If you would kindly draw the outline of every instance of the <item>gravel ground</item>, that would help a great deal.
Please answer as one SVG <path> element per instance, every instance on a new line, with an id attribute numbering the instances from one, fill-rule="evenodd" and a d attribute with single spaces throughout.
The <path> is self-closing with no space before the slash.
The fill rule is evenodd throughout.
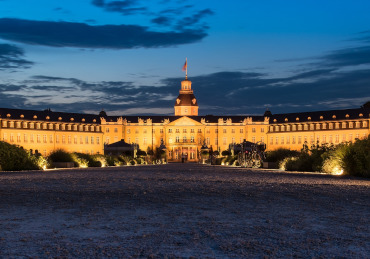
<path id="1" fill-rule="evenodd" d="M 370 181 L 365 179 L 312 174 L 285 173 L 271 170 L 252 170 L 237 168 L 191 164 L 170 164 L 159 166 L 146 166 L 64 170 L 40 172 L 30 172 L 0 173 L 0 258 L 125 258 L 129 257 L 170 258 L 197 258 L 202 257 L 219 258 L 370 258 L 370 230 L 369 226 L 370 212 Z"/>

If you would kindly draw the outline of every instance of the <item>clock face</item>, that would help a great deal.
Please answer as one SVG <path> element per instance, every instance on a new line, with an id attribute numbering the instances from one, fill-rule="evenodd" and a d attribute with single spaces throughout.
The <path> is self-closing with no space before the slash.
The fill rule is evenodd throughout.
<path id="1" fill-rule="evenodd" d="M 196 99 L 194 97 L 192 100 L 193 104 L 197 103 L 196 102 Z"/>
<path id="2" fill-rule="evenodd" d="M 176 101 L 178 105 L 181 101 L 178 97 L 176 100 Z"/>

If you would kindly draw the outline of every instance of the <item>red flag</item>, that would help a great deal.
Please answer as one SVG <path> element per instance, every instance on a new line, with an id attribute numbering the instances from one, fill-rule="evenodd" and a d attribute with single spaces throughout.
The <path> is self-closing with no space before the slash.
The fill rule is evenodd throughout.
<path id="1" fill-rule="evenodd" d="M 183 66 L 182 71 L 185 71 L 187 68 L 187 60 L 186 60 Z"/>

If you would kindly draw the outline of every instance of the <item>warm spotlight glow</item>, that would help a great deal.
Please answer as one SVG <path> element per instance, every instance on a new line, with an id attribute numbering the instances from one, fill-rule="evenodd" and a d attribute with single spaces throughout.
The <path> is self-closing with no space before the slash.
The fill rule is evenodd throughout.
<path id="1" fill-rule="evenodd" d="M 341 169 L 341 168 L 337 166 L 338 167 L 334 167 L 332 171 L 332 174 L 335 175 L 342 175 L 343 173 L 343 169 Z"/>

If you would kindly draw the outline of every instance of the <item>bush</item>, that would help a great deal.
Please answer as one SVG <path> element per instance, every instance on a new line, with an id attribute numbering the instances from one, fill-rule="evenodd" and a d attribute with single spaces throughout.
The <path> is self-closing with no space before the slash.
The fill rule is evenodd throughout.
<path id="1" fill-rule="evenodd" d="M 339 175 L 343 173 L 344 173 L 344 166 L 345 168 L 344 161 L 345 157 L 348 157 L 350 148 L 350 144 L 348 143 L 346 144 L 339 144 L 335 149 L 330 151 L 325 154 L 323 165 L 321 171 L 328 174 L 332 174 Z M 353 160 L 351 160 L 352 164 Z"/>
<path id="2" fill-rule="evenodd" d="M 348 150 L 342 154 L 343 167 L 344 173 L 355 176 L 370 177 L 370 136 L 365 137 L 367 138 L 362 139 L 358 139 L 352 144 L 348 144 Z"/>
<path id="3" fill-rule="evenodd" d="M 73 153 L 72 156 L 74 158 L 74 162 L 80 167 L 101 167 L 101 162 L 97 160 L 95 156 L 83 153 Z"/>
<path id="4" fill-rule="evenodd" d="M 51 163 L 54 162 L 74 162 L 74 160 L 71 154 L 66 151 L 61 149 L 58 149 L 54 151 L 49 154 L 48 158 Z"/>
<path id="5" fill-rule="evenodd" d="M 25 150 L 15 145 L 0 141 L 0 166 L 1 170 L 6 171 L 30 170 L 37 170 L 42 168 L 37 164 L 38 160 L 39 159 L 33 156 Z"/>
<path id="6" fill-rule="evenodd" d="M 300 152 L 293 150 L 282 148 L 280 148 L 275 150 L 266 152 L 266 162 L 274 162 L 278 163 L 288 157 L 293 157 L 298 156 Z"/>

